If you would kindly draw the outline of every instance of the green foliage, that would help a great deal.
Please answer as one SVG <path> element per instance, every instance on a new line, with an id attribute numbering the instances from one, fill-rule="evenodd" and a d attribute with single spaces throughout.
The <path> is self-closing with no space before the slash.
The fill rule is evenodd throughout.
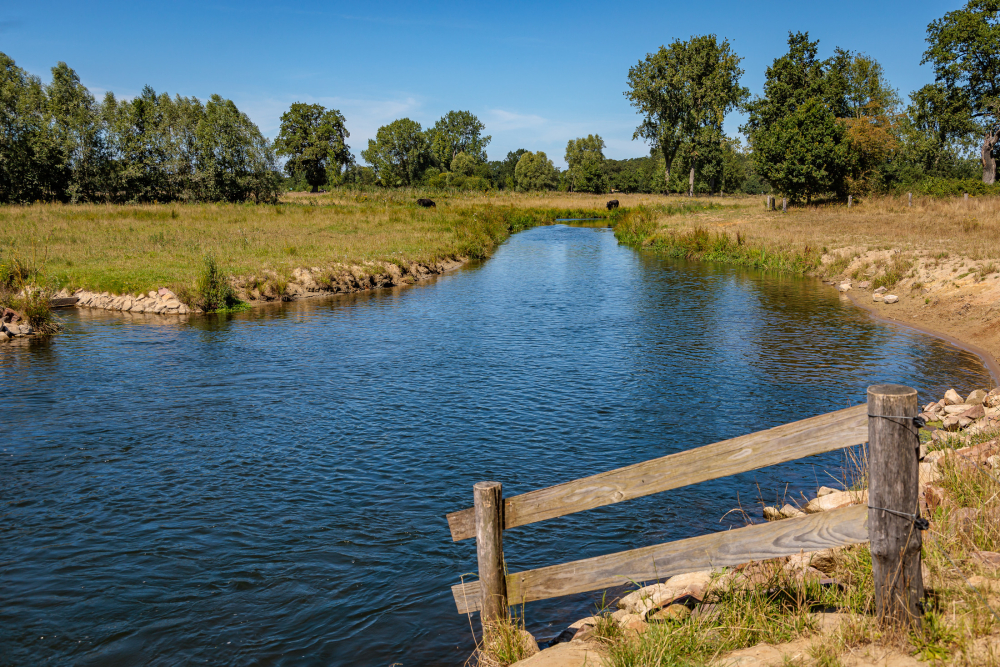
<path id="1" fill-rule="evenodd" d="M 670 168 L 679 150 L 686 144 L 688 157 L 695 163 L 709 145 L 722 143 L 722 123 L 726 114 L 748 95 L 748 90 L 738 84 L 743 71 L 739 66 L 741 59 L 731 49 L 727 40 L 718 41 L 715 35 L 693 36 L 689 42 L 678 40 L 650 55 L 630 69 L 628 77 L 629 90 L 624 93 L 644 119 L 633 135 L 635 139 L 642 138 L 662 152 L 665 164 L 665 183 L 670 179 Z"/>
<path id="2" fill-rule="evenodd" d="M 934 70 L 936 82 L 951 94 L 958 94 L 974 115 L 981 116 L 989 112 L 990 105 L 1000 99 L 1000 3 L 995 0 L 969 0 L 963 8 L 946 13 L 945 16 L 930 23 L 927 29 L 927 39 L 928 47 L 920 64 L 930 63 Z"/>
<path id="3" fill-rule="evenodd" d="M 928 177 L 914 183 L 909 184 L 907 189 L 915 194 L 943 197 L 960 196 L 967 192 L 970 196 L 994 195 L 1000 195 L 1000 183 L 995 183 L 990 185 L 984 184 L 980 178 L 968 178 L 964 179 L 932 177 Z"/>
<path id="4" fill-rule="evenodd" d="M 205 107 L 196 99 L 159 95 L 148 86 L 135 99 L 120 102 L 109 92 L 98 105 L 75 72 L 62 62 L 52 69 L 52 82 L 45 86 L 16 66 L 10 58 L 0 53 L 0 168 L 0 202 L 63 201 L 151 202 L 156 201 L 274 201 L 279 191 L 273 151 L 254 124 L 229 101 L 214 95 Z"/>
<path id="5" fill-rule="evenodd" d="M 568 165 L 567 177 L 570 187 L 573 191 L 598 193 L 606 191 L 603 167 L 605 159 L 603 152 L 606 142 L 598 135 L 589 135 L 585 137 L 569 140 L 565 154 L 565 158 Z"/>
<path id="6" fill-rule="evenodd" d="M 819 193 L 842 190 L 847 168 L 848 157 L 844 125 L 838 122 L 835 112 L 839 111 L 841 117 L 849 112 L 845 94 L 849 86 L 844 72 L 849 60 L 848 55 L 839 49 L 832 61 L 824 62 L 817 58 L 817 42 L 808 40 L 808 33 L 789 33 L 787 54 L 778 58 L 767 70 L 763 96 L 756 98 L 745 106 L 748 116 L 747 123 L 741 129 L 748 135 L 753 151 L 753 159 L 757 172 L 777 190 L 788 195 L 793 201 L 804 198 L 808 200 Z"/>
<path id="7" fill-rule="evenodd" d="M 476 160 L 463 152 L 459 152 L 451 161 L 450 165 L 452 173 L 468 176 L 472 176 L 476 168 Z"/>
<path id="8" fill-rule="evenodd" d="M 539 151 L 535 153 L 529 152 L 523 153 L 519 159 L 515 168 L 515 178 L 517 189 L 523 191 L 552 190 L 556 188 L 558 173 L 551 160 L 549 160 L 544 152 Z"/>
<path id="9" fill-rule="evenodd" d="M 339 181 L 342 170 L 354 162 L 346 141 L 349 136 L 343 115 L 336 109 L 327 110 L 320 104 L 295 103 L 282 115 L 279 135 L 275 142 L 277 154 L 288 158 L 285 168 L 288 175 L 303 174 L 314 192 L 330 180 Z"/>
<path id="10" fill-rule="evenodd" d="M 487 158 L 485 150 L 492 138 L 481 134 L 485 127 L 474 114 L 468 111 L 450 111 L 435 123 L 434 127 L 427 130 L 431 153 L 435 162 L 440 166 L 447 167 L 458 154 L 464 153 L 477 163 L 485 162 Z"/>
<path id="11" fill-rule="evenodd" d="M 431 164 L 430 143 L 426 134 L 422 132 L 420 124 L 408 118 L 402 118 L 378 129 L 375 139 L 369 140 L 367 149 L 362 152 L 362 157 L 368 162 L 383 185 L 388 187 L 409 186 L 420 182 L 424 172 Z"/>
<path id="12" fill-rule="evenodd" d="M 205 259 L 205 265 L 202 273 L 199 277 L 196 286 L 196 292 L 197 306 L 207 313 L 230 310 L 239 306 L 240 302 L 229 281 L 219 268 L 213 256 L 209 255 Z"/>
<path id="13" fill-rule="evenodd" d="M 657 227 L 654 214 L 648 207 L 638 206 L 627 210 L 617 209 L 614 224 L 614 232 L 619 243 L 632 246 L 641 246 Z"/>
<path id="14" fill-rule="evenodd" d="M 491 161 L 486 165 L 490 180 L 497 189 L 512 190 L 516 188 L 515 173 L 516 166 L 521 156 L 528 151 L 522 148 L 509 152 L 504 160 L 500 161 Z"/>

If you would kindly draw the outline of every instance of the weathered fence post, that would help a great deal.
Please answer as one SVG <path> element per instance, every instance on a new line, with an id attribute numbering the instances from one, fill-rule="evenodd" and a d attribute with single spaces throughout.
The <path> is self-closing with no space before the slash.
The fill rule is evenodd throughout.
<path id="1" fill-rule="evenodd" d="M 853 195 L 849 195 L 848 198 L 847 203 L 847 207 L 850 208 L 852 207 L 853 197 Z"/>
<path id="2" fill-rule="evenodd" d="M 919 413 L 917 391 L 903 385 L 876 385 L 868 388 L 869 474 L 868 522 L 875 592 L 876 612 L 880 622 L 921 627 L 923 588 L 920 555 L 922 536 L 916 521 L 919 511 L 919 438 L 912 418 Z"/>
<path id="3" fill-rule="evenodd" d="M 508 616 L 507 592 L 503 558 L 502 534 L 503 530 L 503 509 L 502 484 L 498 482 L 485 481 L 474 484 L 474 503 L 478 564 L 482 603 L 481 618 L 484 635 L 488 632 L 489 626 L 498 620 L 506 620 Z"/>
<path id="4" fill-rule="evenodd" d="M 909 192 L 908 195 L 908 206 L 911 207 L 912 207 L 912 192 Z"/>
<path id="5" fill-rule="evenodd" d="M 782 210 L 783 212 L 787 212 L 787 198 L 783 198 L 782 203 Z"/>
<path id="6" fill-rule="evenodd" d="M 964 202 L 967 204 L 969 196 L 967 192 L 965 193 L 964 194 Z"/>

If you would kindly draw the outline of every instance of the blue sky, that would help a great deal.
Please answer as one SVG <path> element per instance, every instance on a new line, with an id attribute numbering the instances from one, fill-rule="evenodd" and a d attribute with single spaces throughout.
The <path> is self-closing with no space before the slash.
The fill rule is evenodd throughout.
<path id="1" fill-rule="evenodd" d="M 756 2 L 752 1 L 682 2 L 437 3 L 247 2 L 6 2 L 0 10 L 0 50 L 46 82 L 55 63 L 65 60 L 98 98 L 108 89 L 125 98 L 137 94 L 147 83 L 157 90 L 206 98 L 214 92 L 231 99 L 271 138 L 277 133 L 282 112 L 294 101 L 317 102 L 344 112 L 353 153 L 359 155 L 379 126 L 407 116 L 427 127 L 450 109 L 469 109 L 484 122 L 493 139 L 487 150 L 493 160 L 516 148 L 543 150 L 559 165 L 568 139 L 596 132 L 606 139 L 608 157 L 625 158 L 648 154 L 648 146 L 631 138 L 638 119 L 623 94 L 628 69 L 649 52 L 675 39 L 708 32 L 727 38 L 743 59 L 743 83 L 754 94 L 761 92 L 766 67 L 785 51 L 788 30 L 808 31 L 826 58 L 836 46 L 867 53 L 883 63 L 891 83 L 905 96 L 933 78 L 928 66 L 920 66 L 927 24 L 963 3 L 917 0 L 905 2 Z M 736 113 L 726 120 L 727 133 L 737 134 L 741 118 Z"/>

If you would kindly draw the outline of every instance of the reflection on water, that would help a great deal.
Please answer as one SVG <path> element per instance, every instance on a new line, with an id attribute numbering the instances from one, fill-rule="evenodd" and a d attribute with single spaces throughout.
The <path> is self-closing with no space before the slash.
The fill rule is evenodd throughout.
<path id="1" fill-rule="evenodd" d="M 475 568 L 474 543 L 451 543 L 443 514 L 469 505 L 474 482 L 494 478 L 515 494 L 862 402 L 869 384 L 896 381 L 917 387 L 926 401 L 953 385 L 964 392 L 989 383 L 977 358 L 924 335 L 876 323 L 815 281 L 765 276 L 728 267 L 672 262 L 617 246 L 610 230 L 551 226 L 518 234 L 487 263 L 414 288 L 293 303 L 229 316 L 180 320 L 85 311 L 68 312 L 66 334 L 46 341 L 0 346 L 0 401 L 5 435 L 0 452 L 0 655 L 9 663 L 136 664 L 461 664 L 472 648 L 468 620 L 455 614 L 448 587 Z M 829 454 L 513 530 L 504 537 L 511 570 L 548 565 L 728 528 L 727 509 L 754 506 L 758 486 L 769 497 L 805 493 L 835 476 L 843 455 Z M 592 610 L 598 595 L 581 595 L 528 605 L 528 628 L 544 639 Z"/>

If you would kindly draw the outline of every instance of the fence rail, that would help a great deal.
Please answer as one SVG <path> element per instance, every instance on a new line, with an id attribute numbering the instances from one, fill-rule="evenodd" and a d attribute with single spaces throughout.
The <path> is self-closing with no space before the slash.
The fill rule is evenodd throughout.
<path id="1" fill-rule="evenodd" d="M 896 385 L 870 386 L 867 405 L 860 405 L 504 499 L 498 482 L 479 482 L 474 489 L 475 507 L 447 514 L 454 542 L 476 536 L 480 580 L 451 587 L 459 614 L 481 611 L 484 627 L 510 605 L 663 578 L 678 574 L 871 541 L 876 574 L 892 571 L 903 563 L 912 575 L 907 581 L 876 581 L 876 602 L 880 611 L 904 620 L 916 618 L 917 601 L 923 592 L 919 566 L 919 533 L 905 517 L 915 512 L 919 444 L 912 421 L 918 411 L 916 390 Z M 871 502 L 878 508 L 869 521 L 869 507 L 859 506 L 712 534 L 504 575 L 502 532 L 515 527 L 865 443 L 870 442 L 872 473 Z M 889 535 L 894 548 L 905 541 L 908 548 L 894 552 L 882 550 L 883 535 Z M 910 601 L 905 610 L 896 601 L 905 599 Z M 886 480 L 880 488 L 876 488 L 876 480 Z"/>

